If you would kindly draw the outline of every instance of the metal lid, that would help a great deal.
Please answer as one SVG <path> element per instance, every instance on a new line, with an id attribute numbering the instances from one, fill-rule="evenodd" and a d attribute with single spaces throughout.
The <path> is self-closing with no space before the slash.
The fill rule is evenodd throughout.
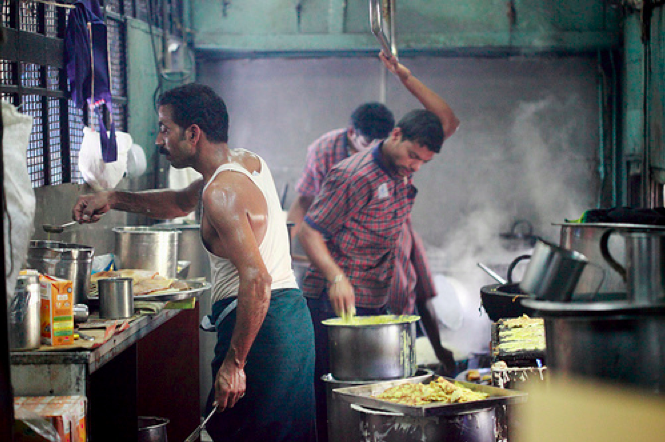
<path id="1" fill-rule="evenodd" d="M 86 259 L 91 258 L 94 253 L 94 248 L 89 246 L 45 240 L 30 240 L 29 255 L 31 257 L 57 258 Z"/>
<path id="2" fill-rule="evenodd" d="M 538 311 L 542 317 L 563 316 L 608 316 L 665 315 L 665 303 L 657 304 L 639 304 L 627 301 L 574 302 L 558 302 L 539 300 L 529 298 L 525 298 L 520 301 L 525 307 Z"/>
<path id="3" fill-rule="evenodd" d="M 141 234 L 159 234 L 172 233 L 179 234 L 182 232 L 180 230 L 173 228 L 157 228 L 145 226 L 133 226 L 131 227 L 116 227 L 111 230 L 116 233 Z"/>
<path id="4" fill-rule="evenodd" d="M 575 227 L 586 228 L 608 228 L 631 230 L 658 230 L 665 231 L 665 225 L 658 225 L 636 224 L 614 223 L 552 223 L 553 226 Z"/>

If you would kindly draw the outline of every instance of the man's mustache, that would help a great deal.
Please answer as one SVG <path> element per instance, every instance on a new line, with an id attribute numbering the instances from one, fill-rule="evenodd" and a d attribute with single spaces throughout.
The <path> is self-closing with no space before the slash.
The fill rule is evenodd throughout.
<path id="1" fill-rule="evenodd" d="M 158 149 L 159 154 L 164 155 L 168 155 L 168 152 L 164 146 L 165 145 L 156 145 L 157 151 Z"/>

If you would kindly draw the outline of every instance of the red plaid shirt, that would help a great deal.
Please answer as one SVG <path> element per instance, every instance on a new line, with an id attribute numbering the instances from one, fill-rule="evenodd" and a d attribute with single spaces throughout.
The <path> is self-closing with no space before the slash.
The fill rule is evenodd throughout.
<path id="1" fill-rule="evenodd" d="M 341 161 L 349 157 L 349 149 L 347 135 L 347 129 L 336 129 L 325 134 L 312 143 L 308 148 L 307 159 L 303 174 L 296 184 L 296 191 L 303 196 L 315 196 L 319 194 L 323 182 L 326 176 L 332 167 Z"/>
<path id="2" fill-rule="evenodd" d="M 425 249 L 421 237 L 413 230 L 410 213 L 402 228 L 398 246 L 395 251 L 396 255 L 396 265 L 390 291 L 389 306 L 390 313 L 401 315 L 414 314 L 416 299 L 430 299 L 436 296 L 436 292 L 429 266 L 427 262 Z"/>
<path id="3" fill-rule="evenodd" d="M 413 185 L 411 177 L 405 178 L 392 174 L 381 156 L 380 149 L 381 143 L 371 149 L 352 156 L 334 166 L 325 178 L 322 188 L 305 217 L 305 222 L 323 235 L 333 259 L 342 269 L 354 287 L 357 306 L 369 308 L 383 307 L 387 302 L 395 265 L 395 251 L 402 227 L 412 208 L 417 190 Z M 303 293 L 309 297 L 319 297 L 326 287 L 327 282 L 324 276 L 311 265 L 303 281 Z"/>

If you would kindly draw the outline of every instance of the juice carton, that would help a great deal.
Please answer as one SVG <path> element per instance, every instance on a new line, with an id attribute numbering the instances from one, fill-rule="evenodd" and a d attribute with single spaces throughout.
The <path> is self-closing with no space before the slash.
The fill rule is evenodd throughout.
<path id="1" fill-rule="evenodd" d="M 87 400 L 85 396 L 41 396 L 39 397 L 15 397 L 14 407 L 17 420 L 33 420 L 38 417 L 47 421 L 63 442 L 87 442 L 86 425 L 86 414 Z M 32 441 L 29 431 L 23 431 L 18 441 Z"/>
<path id="2" fill-rule="evenodd" d="M 40 275 L 40 291 L 41 301 L 40 318 L 41 340 L 42 344 L 56 346 L 70 344 L 74 343 L 74 327 L 73 310 L 74 300 L 72 288 L 72 281 L 58 278 L 46 275 Z"/>

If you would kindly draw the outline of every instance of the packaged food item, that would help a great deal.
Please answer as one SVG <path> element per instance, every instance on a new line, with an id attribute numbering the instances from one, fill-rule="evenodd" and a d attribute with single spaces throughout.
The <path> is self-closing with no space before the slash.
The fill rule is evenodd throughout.
<path id="1" fill-rule="evenodd" d="M 37 397 L 14 397 L 15 420 L 22 420 L 26 422 L 33 422 L 36 418 L 48 421 L 63 442 L 87 442 L 86 421 L 86 414 L 87 400 L 85 396 L 39 396 Z M 24 430 L 22 436 L 19 440 L 30 440 L 30 431 Z"/>
<path id="2" fill-rule="evenodd" d="M 72 281 L 61 279 L 51 276 L 42 274 L 40 277 L 40 294 L 41 298 L 40 319 L 41 343 L 45 345 L 57 346 L 71 344 L 74 342 L 74 315 L 73 311 L 74 303 L 74 299 L 72 287 Z"/>

